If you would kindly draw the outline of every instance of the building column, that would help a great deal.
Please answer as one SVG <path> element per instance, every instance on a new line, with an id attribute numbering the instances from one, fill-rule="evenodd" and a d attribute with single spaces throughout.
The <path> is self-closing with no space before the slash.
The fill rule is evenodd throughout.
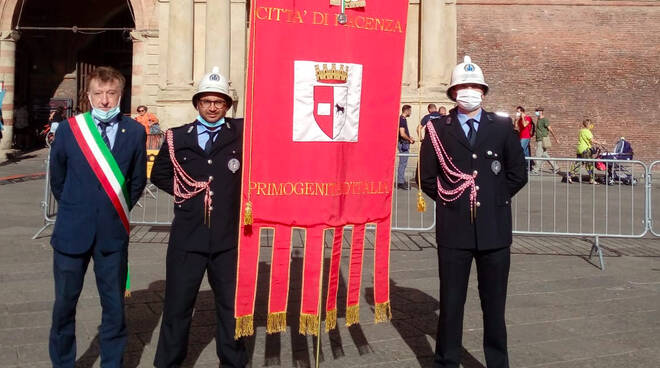
<path id="1" fill-rule="evenodd" d="M 444 94 L 449 84 L 452 70 L 456 62 L 456 1 L 423 0 L 421 15 L 421 76 L 420 85 L 423 94 L 431 97 Z"/>
<path id="2" fill-rule="evenodd" d="M 6 91 L 2 103 L 2 115 L 4 122 L 3 138 L 0 142 L 0 161 L 3 161 L 11 150 L 13 138 L 14 93 L 15 88 L 15 56 L 16 42 L 18 39 L 18 33 L 10 30 L 0 32 L 0 78 L 4 83 L 4 87 Z"/>
<path id="3" fill-rule="evenodd" d="M 410 0 L 408 7 L 407 26 L 405 39 L 404 58 L 402 78 L 402 96 L 417 96 L 418 82 L 419 62 L 418 58 L 419 52 L 419 25 L 420 19 L 419 14 L 420 0 Z"/>
<path id="4" fill-rule="evenodd" d="M 206 11 L 206 44 L 205 73 L 209 73 L 212 67 L 217 66 L 220 68 L 220 72 L 225 78 L 229 78 L 230 72 L 231 38 L 231 5 L 229 0 L 207 0 Z M 244 22 L 241 27 L 246 27 Z"/>
<path id="5" fill-rule="evenodd" d="M 180 87 L 188 87 L 192 85 L 193 81 L 193 20 L 193 1 L 189 0 L 170 0 L 169 18 L 168 47 L 167 86 Z"/>
<path id="6" fill-rule="evenodd" d="M 145 104 L 142 97 L 144 92 L 143 88 L 144 84 L 144 76 L 146 63 L 144 57 L 146 36 L 144 32 L 134 31 L 130 33 L 133 43 L 132 71 L 131 100 L 131 115 L 133 115 L 138 105 Z"/>
<path id="7" fill-rule="evenodd" d="M 195 91 L 193 79 L 194 65 L 194 31 L 195 27 L 194 6 L 195 2 L 191 0 L 158 0 L 161 6 L 159 24 L 159 38 L 162 42 L 161 47 L 160 72 L 162 76 L 166 76 L 160 86 L 156 103 L 158 110 L 161 129 L 166 129 L 182 125 L 193 121 L 197 113 L 191 103 L 191 98 Z"/>
<path id="8" fill-rule="evenodd" d="M 230 87 L 230 91 L 235 100 L 233 107 L 229 114 L 235 117 L 244 117 L 245 85 L 245 74 L 247 62 L 246 57 L 248 44 L 247 41 L 247 19 L 249 11 L 246 7 L 246 0 L 231 0 L 231 44 L 232 49 L 229 55 L 230 59 L 230 67 L 228 77 L 231 83 Z"/>

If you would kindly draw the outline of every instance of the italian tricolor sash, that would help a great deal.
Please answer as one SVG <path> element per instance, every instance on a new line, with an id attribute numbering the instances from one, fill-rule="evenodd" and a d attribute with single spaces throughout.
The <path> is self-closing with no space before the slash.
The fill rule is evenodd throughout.
<path id="1" fill-rule="evenodd" d="M 76 140 L 87 161 L 92 169 L 117 212 L 127 233 L 130 233 L 129 226 L 129 215 L 127 190 L 125 186 L 125 179 L 118 165 L 109 148 L 103 140 L 90 113 L 86 113 L 77 115 L 68 119 L 71 129 Z"/>

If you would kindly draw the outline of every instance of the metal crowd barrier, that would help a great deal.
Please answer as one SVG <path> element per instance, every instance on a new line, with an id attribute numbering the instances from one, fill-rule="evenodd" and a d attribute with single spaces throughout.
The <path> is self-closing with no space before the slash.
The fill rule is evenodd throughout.
<path id="1" fill-rule="evenodd" d="M 392 211 L 392 230 L 413 231 L 429 231 L 435 227 L 435 205 L 433 200 L 423 194 L 426 204 L 426 212 L 418 212 L 417 207 L 417 202 L 419 186 L 416 178 L 418 159 L 417 153 L 397 153 L 397 159 L 395 163 L 394 174 L 394 186 L 392 198 L 393 202 Z M 397 184 L 397 170 L 400 158 L 407 157 L 408 159 L 404 181 L 405 189 L 399 188 Z"/>
<path id="2" fill-rule="evenodd" d="M 660 218 L 658 210 L 654 211 L 654 203 L 659 204 L 660 198 L 660 188 L 656 188 L 654 189 L 653 183 L 654 173 L 656 177 L 660 177 L 660 161 L 654 161 L 649 165 L 648 172 L 647 186 L 649 195 L 648 196 L 648 218 L 650 232 L 655 236 L 660 236 Z M 657 187 L 659 183 L 655 182 L 656 186 Z"/>
<path id="3" fill-rule="evenodd" d="M 32 238 L 33 240 L 37 238 L 42 232 L 55 223 L 57 208 L 57 203 L 55 199 L 52 194 L 50 184 L 50 167 L 49 163 L 50 157 L 50 153 L 47 158 L 43 161 L 46 168 L 45 182 L 44 189 L 44 196 L 40 204 L 43 211 L 44 225 L 36 232 Z"/>
<path id="4" fill-rule="evenodd" d="M 527 161 L 529 170 L 532 164 L 543 166 L 537 175 L 530 175 L 528 184 L 512 199 L 512 222 L 514 234 L 583 237 L 594 237 L 592 255 L 597 254 L 604 270 L 603 254 L 599 244 L 599 237 L 625 238 L 641 238 L 648 234 L 660 237 L 660 229 L 654 227 L 656 215 L 652 204 L 659 199 L 658 190 L 653 190 L 654 171 L 660 172 L 660 160 L 648 166 L 638 160 L 616 160 L 530 157 Z M 395 182 L 393 194 L 392 230 L 415 231 L 427 231 L 435 228 L 435 203 L 425 195 L 426 212 L 417 212 L 417 199 L 418 187 L 416 179 L 417 153 L 398 153 L 395 165 Z M 159 226 L 170 226 L 173 218 L 173 198 L 168 194 L 149 184 L 129 216 L 132 225 Z M 33 239 L 55 222 L 57 204 L 50 191 L 48 161 L 46 160 L 46 183 L 42 203 L 44 226 L 35 234 Z M 407 157 L 404 188 L 399 188 L 396 184 L 398 161 L 400 157 Z M 584 164 L 601 162 L 605 170 L 595 170 L 595 179 L 599 184 L 591 185 Z M 583 164 L 579 173 L 572 176 L 573 184 L 565 180 L 570 168 L 578 162 Z M 557 174 L 551 170 L 548 161 L 553 161 L 558 169 Z"/>
<path id="5" fill-rule="evenodd" d="M 649 232 L 647 174 L 649 170 L 643 162 L 635 160 L 623 160 L 548 158 L 529 157 L 526 164 L 531 174 L 532 164 L 542 165 L 538 175 L 530 174 L 528 184 L 512 199 L 512 218 L 514 234 L 584 237 L 595 238 L 590 255 L 597 254 L 604 270 L 603 254 L 599 242 L 600 237 L 627 238 L 642 238 Z M 585 166 L 601 163 L 603 170 L 594 170 L 595 185 L 590 183 L 591 178 Z M 580 169 L 569 175 L 569 170 L 578 163 L 582 164 Z M 549 161 L 554 162 L 559 172 L 552 172 Z M 568 182 L 567 177 L 571 177 L 572 183 Z"/>

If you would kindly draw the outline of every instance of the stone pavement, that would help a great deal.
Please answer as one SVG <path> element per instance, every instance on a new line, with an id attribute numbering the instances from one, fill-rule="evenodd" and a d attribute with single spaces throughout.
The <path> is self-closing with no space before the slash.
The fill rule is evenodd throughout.
<path id="1" fill-rule="evenodd" d="M 514 241 L 507 310 L 510 355 L 512 367 L 658 367 L 660 360 L 660 241 L 656 239 L 601 239 L 607 267 L 603 272 L 596 267 L 597 260 L 588 258 L 591 243 L 586 239 L 550 237 L 518 237 Z M 29 239 L 44 222 L 39 208 L 45 178 L 33 175 L 20 180 L 2 181 L 4 177 L 43 172 L 44 151 L 38 151 L 16 162 L 0 165 L 0 199 L 4 215 L 0 225 L 0 283 L 0 367 L 49 367 L 47 344 L 53 295 L 52 276 L 52 251 L 49 244 L 50 228 L 35 240 Z M 367 243 L 360 318 L 361 325 L 346 328 L 343 324 L 344 310 L 340 307 L 338 329 L 321 337 L 321 367 L 429 367 L 432 358 L 438 310 L 438 279 L 433 234 L 394 232 L 391 259 L 391 299 L 394 317 L 392 323 L 374 324 L 371 273 L 373 261 L 372 243 Z M 125 359 L 127 367 L 150 367 L 153 360 L 162 307 L 167 229 L 140 226 L 133 229 L 130 256 L 133 296 L 126 302 L 130 337 Z M 293 252 L 289 323 L 291 328 L 285 334 L 265 335 L 265 323 L 269 251 L 262 252 L 257 300 L 256 335 L 248 341 L 253 367 L 270 366 L 306 367 L 315 365 L 316 339 L 297 334 L 297 317 L 302 248 L 298 244 Z M 78 367 L 99 367 L 97 331 L 100 319 L 100 308 L 92 272 L 88 272 L 77 315 Z M 209 286 L 205 283 L 198 299 L 189 346 L 188 366 L 203 367 L 219 366 L 215 355 L 213 302 Z M 484 367 L 481 317 L 476 280 L 472 278 L 467 301 L 464 328 L 464 367 Z M 339 294 L 345 293 L 347 260 L 344 256 Z M 326 267 L 330 251 L 326 248 Z"/>

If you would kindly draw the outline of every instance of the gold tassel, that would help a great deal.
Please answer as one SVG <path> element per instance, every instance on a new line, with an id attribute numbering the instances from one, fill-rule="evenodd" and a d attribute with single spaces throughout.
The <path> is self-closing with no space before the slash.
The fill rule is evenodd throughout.
<path id="1" fill-rule="evenodd" d="M 235 339 L 237 340 L 242 337 L 254 335 L 253 322 L 253 315 L 248 315 L 236 318 Z"/>
<path id="2" fill-rule="evenodd" d="M 350 326 L 359 323 L 359 305 L 350 305 L 352 306 L 347 306 L 346 313 L 346 326 Z"/>
<path id="3" fill-rule="evenodd" d="M 334 310 L 330 310 L 326 311 L 325 331 L 327 332 L 336 328 L 337 318 L 337 311 L 335 308 Z"/>
<path id="4" fill-rule="evenodd" d="M 286 312 L 278 312 L 274 313 L 269 313 L 267 317 L 267 333 L 270 334 L 282 332 L 286 332 Z"/>
<path id="5" fill-rule="evenodd" d="M 417 194 L 417 208 L 418 212 L 425 212 L 426 210 L 426 203 L 421 190 L 419 190 Z"/>
<path id="6" fill-rule="evenodd" d="M 252 205 L 251 202 L 248 201 L 245 206 L 244 215 L 244 225 L 252 225 L 253 223 Z"/>
<path id="7" fill-rule="evenodd" d="M 313 335 L 317 336 L 319 332 L 319 319 L 317 315 L 301 313 L 299 322 L 299 333 L 303 335 Z"/>
<path id="8" fill-rule="evenodd" d="M 376 304 L 375 311 L 375 323 L 379 323 L 386 322 L 390 321 L 392 319 L 391 306 L 389 300 L 388 302 Z"/>

